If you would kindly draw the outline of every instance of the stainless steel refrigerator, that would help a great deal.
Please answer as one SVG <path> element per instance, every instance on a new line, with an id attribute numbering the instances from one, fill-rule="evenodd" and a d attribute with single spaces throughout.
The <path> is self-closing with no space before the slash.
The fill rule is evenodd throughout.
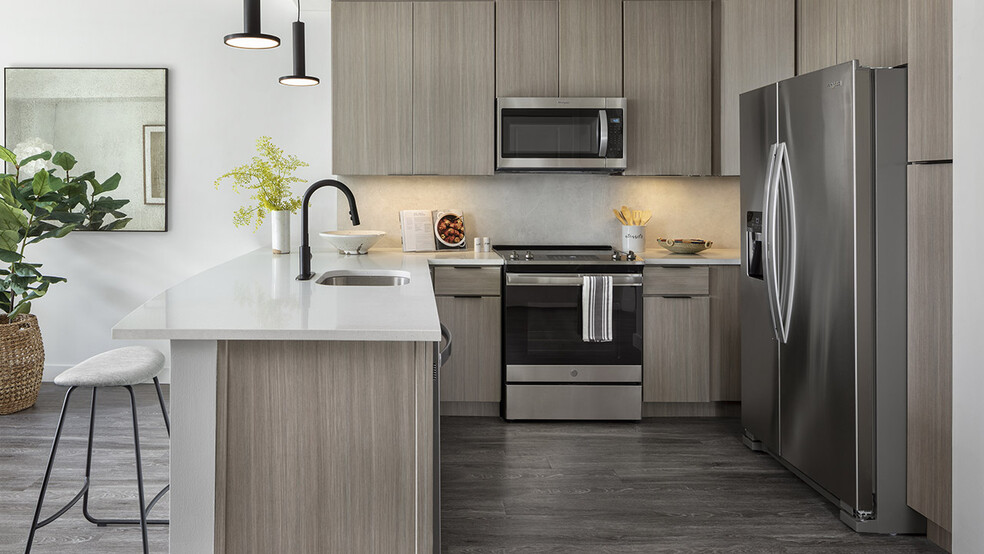
<path id="1" fill-rule="evenodd" d="M 742 349 L 742 418 L 747 446 L 767 451 L 841 509 L 841 519 L 857 531 L 876 533 L 924 533 L 926 520 L 906 506 L 906 69 L 871 69 L 849 62 L 786 80 L 740 95 L 741 211 L 745 226 L 740 293 Z"/>

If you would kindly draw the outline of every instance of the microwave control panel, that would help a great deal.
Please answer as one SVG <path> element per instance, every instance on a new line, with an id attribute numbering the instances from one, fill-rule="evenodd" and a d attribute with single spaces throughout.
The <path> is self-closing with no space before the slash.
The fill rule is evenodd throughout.
<path id="1" fill-rule="evenodd" d="M 608 124 L 608 135 L 607 158 L 623 158 L 623 112 L 620 108 L 616 110 L 610 109 L 607 110 Z"/>

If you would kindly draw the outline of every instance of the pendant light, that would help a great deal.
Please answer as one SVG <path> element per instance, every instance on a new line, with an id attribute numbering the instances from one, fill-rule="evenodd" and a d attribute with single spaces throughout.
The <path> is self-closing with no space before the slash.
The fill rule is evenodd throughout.
<path id="1" fill-rule="evenodd" d="M 305 62 L 304 27 L 304 23 L 300 19 L 301 13 L 300 0 L 297 0 L 298 10 L 298 16 L 296 21 L 292 23 L 293 74 L 280 77 L 279 82 L 284 85 L 293 86 L 312 86 L 316 85 L 320 82 L 318 78 L 306 75 Z"/>
<path id="2" fill-rule="evenodd" d="M 245 49 L 265 49 L 274 48 L 280 45 L 280 39 L 275 36 L 261 33 L 261 5 L 260 0 L 244 0 L 244 32 L 226 35 L 223 41 L 230 46 Z"/>

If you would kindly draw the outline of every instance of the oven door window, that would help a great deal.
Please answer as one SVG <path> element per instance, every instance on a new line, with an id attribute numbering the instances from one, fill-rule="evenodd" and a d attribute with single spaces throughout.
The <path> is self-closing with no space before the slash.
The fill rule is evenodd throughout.
<path id="1" fill-rule="evenodd" d="M 600 136 L 600 126 L 599 111 L 594 109 L 503 109 L 501 117 L 501 157 L 507 158 L 599 158 Z"/>
<path id="2" fill-rule="evenodd" d="M 642 317 L 640 287 L 613 287 L 613 340 L 609 342 L 584 342 L 582 332 L 581 286 L 506 286 L 504 301 L 504 356 L 506 365 L 640 365 L 642 361 L 641 335 Z"/>

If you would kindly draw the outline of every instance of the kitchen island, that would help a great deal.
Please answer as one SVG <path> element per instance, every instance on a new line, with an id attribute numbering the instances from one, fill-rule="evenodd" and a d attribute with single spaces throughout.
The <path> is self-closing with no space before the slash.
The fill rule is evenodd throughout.
<path id="1" fill-rule="evenodd" d="M 409 277 L 407 285 L 366 287 L 330 286 L 296 280 L 298 255 L 273 256 L 263 248 L 207 270 L 154 297 L 117 324 L 112 333 L 115 339 L 169 339 L 171 346 L 171 482 L 170 552 L 430 552 L 434 549 L 433 368 L 434 347 L 442 336 L 427 262 L 502 264 L 497 255 L 462 252 L 449 255 L 376 252 L 361 257 L 327 252 L 314 253 L 313 268 L 319 275 L 327 271 L 396 272 Z"/>

